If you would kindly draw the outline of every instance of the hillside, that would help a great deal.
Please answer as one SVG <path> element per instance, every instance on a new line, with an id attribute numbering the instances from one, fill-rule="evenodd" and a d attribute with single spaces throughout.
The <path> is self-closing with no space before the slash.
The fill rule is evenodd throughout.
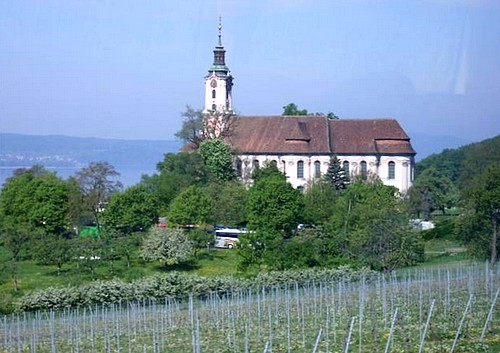
<path id="1" fill-rule="evenodd" d="M 416 164 L 416 171 L 417 177 L 426 169 L 430 167 L 434 167 L 447 176 L 459 187 L 466 184 L 470 181 L 488 166 L 494 164 L 500 164 L 500 135 L 493 138 L 487 139 L 480 142 L 470 144 L 454 149 L 445 149 L 440 153 L 431 155 L 423 159 Z"/>
<path id="2" fill-rule="evenodd" d="M 182 145 L 181 141 L 164 140 L 128 140 L 72 137 L 64 136 L 42 136 L 0 133 L 0 167 L 28 167 L 34 164 L 41 164 L 52 167 L 82 167 L 93 161 L 106 161 L 115 166 L 137 167 L 154 165 L 162 160 L 165 153 L 178 151 Z"/>

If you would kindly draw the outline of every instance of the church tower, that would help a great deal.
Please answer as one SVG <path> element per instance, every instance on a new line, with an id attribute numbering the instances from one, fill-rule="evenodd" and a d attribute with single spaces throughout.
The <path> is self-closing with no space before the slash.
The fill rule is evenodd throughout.
<path id="1" fill-rule="evenodd" d="M 218 43 L 213 52 L 214 54 L 214 59 L 212 67 L 208 70 L 208 74 L 205 78 L 205 106 L 203 114 L 220 115 L 231 115 L 233 111 L 232 104 L 232 93 L 233 79 L 228 68 L 225 63 L 225 50 L 222 45 L 221 36 L 222 25 L 221 24 L 221 20 L 219 17 L 218 36 Z"/>

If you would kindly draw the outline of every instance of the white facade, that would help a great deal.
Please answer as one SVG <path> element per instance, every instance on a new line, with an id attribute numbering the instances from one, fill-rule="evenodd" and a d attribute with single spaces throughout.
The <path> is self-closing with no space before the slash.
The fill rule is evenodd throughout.
<path id="1" fill-rule="evenodd" d="M 230 87 L 231 83 L 225 76 L 219 76 L 215 74 L 211 74 L 205 78 L 205 102 L 203 114 L 204 112 L 206 114 L 214 111 L 221 112 L 225 113 L 232 112 L 232 102 L 231 91 Z"/>
<path id="2" fill-rule="evenodd" d="M 320 178 L 327 172 L 330 161 L 330 156 L 276 155 L 240 155 L 235 157 L 241 162 L 241 171 L 240 175 L 241 179 L 247 183 L 250 182 L 253 168 L 255 168 L 256 162 L 261 167 L 273 161 L 277 164 L 278 168 L 286 175 L 287 179 L 294 188 L 307 188 L 315 179 Z M 349 175 L 352 180 L 357 175 L 363 175 L 363 164 L 366 163 L 366 176 L 369 178 L 378 178 L 386 185 L 394 186 L 403 194 L 407 192 L 413 181 L 412 158 L 403 156 L 381 156 L 379 164 L 375 155 L 368 155 L 364 156 L 338 156 L 341 166 L 347 161 L 349 170 Z M 390 163 L 393 163 L 393 167 L 389 167 Z M 316 173 L 319 167 L 320 174 Z"/>

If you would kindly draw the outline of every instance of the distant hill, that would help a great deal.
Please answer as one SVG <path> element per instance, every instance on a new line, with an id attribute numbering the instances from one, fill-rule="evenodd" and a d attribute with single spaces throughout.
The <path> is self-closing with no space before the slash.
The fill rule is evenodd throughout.
<path id="1" fill-rule="evenodd" d="M 416 163 L 416 172 L 417 176 L 429 167 L 434 167 L 447 176 L 459 187 L 463 187 L 473 182 L 474 178 L 487 168 L 490 165 L 500 165 L 500 135 L 475 143 L 470 144 L 454 149 L 446 149 L 439 153 L 433 154 Z"/>
<path id="2" fill-rule="evenodd" d="M 0 167 L 28 167 L 38 163 L 48 167 L 83 167 L 94 161 L 106 161 L 116 167 L 131 167 L 154 166 L 163 159 L 164 153 L 177 152 L 181 147 L 183 142 L 168 140 L 128 140 L 93 138 L 84 138 L 53 135 L 49 136 L 25 135 L 20 134 L 0 133 Z"/>

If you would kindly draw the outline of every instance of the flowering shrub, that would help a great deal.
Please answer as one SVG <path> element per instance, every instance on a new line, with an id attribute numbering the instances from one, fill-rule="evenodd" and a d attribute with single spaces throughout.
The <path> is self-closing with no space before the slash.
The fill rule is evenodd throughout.
<path id="1" fill-rule="evenodd" d="M 130 301 L 154 298 L 177 297 L 184 297 L 190 294 L 203 295 L 213 292 L 227 292 L 251 288 L 281 286 L 298 283 L 342 280 L 347 281 L 355 281 L 361 278 L 370 278 L 374 273 L 366 269 L 355 270 L 348 266 L 342 266 L 335 269 L 309 269 L 297 271 L 292 270 L 263 273 L 254 278 L 240 278 L 231 276 L 207 277 L 174 272 L 147 277 L 127 283 L 118 279 L 107 281 L 96 281 L 80 286 L 52 287 L 25 295 L 15 305 L 17 311 L 28 311 L 50 309 L 57 309 L 94 304 L 110 304 L 122 301 Z"/>

